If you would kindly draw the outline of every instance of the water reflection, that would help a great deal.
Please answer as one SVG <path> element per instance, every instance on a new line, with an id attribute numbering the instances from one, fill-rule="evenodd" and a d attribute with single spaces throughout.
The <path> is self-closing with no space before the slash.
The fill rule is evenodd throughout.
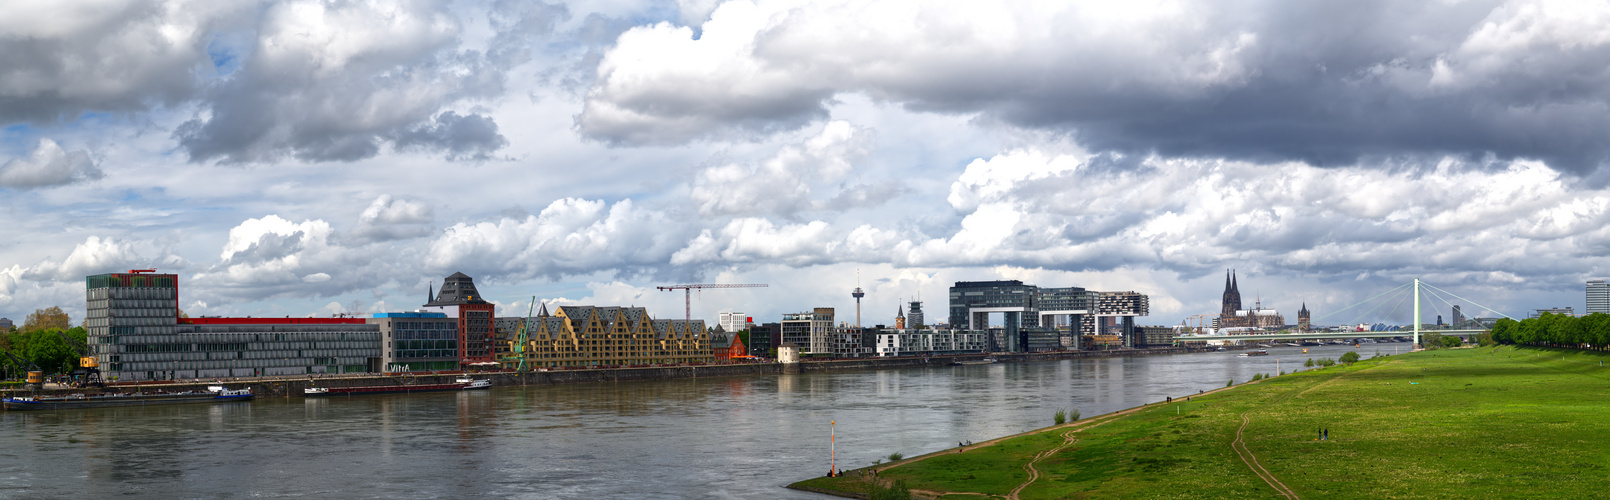
<path id="1" fill-rule="evenodd" d="M 855 468 L 896 452 L 913 455 L 1047 426 L 1056 408 L 1076 409 L 1086 417 L 1250 379 L 1252 373 L 1277 373 L 1276 358 L 1288 372 L 1308 358 L 1337 357 L 1351 347 L 1319 347 L 1302 356 L 1297 348 L 1272 349 L 1269 357 L 1238 358 L 1232 353 L 1071 360 L 1054 362 L 554 386 L 508 387 L 484 391 L 342 398 L 268 399 L 247 403 L 0 414 L 0 497 L 58 497 L 133 493 L 145 496 L 224 497 L 260 493 L 314 497 L 735 498 L 822 498 L 779 486 L 827 471 L 829 421 L 837 420 L 839 463 Z"/>

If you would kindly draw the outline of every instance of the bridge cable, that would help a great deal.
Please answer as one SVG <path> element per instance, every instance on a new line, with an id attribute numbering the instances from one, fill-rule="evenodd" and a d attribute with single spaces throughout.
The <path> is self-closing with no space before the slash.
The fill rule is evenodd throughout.
<path id="1" fill-rule="evenodd" d="M 1434 286 L 1422 282 L 1422 286 L 1428 287 L 1454 297 L 1454 298 L 1468 302 L 1489 312 L 1495 313 L 1513 320 L 1516 319 L 1497 310 L 1488 307 L 1475 302 Z"/>
<path id="2" fill-rule="evenodd" d="M 1367 316 L 1374 315 L 1383 307 L 1389 303 L 1391 296 L 1376 304 L 1376 306 L 1367 311 L 1363 311 L 1353 318 L 1353 322 L 1359 322 L 1364 320 Z M 1392 309 L 1394 312 L 1406 300 L 1409 294 L 1407 290 L 1399 290 L 1400 295 L 1395 296 L 1399 299 Z M 1386 314 L 1390 315 L 1390 312 Z"/>
<path id="3" fill-rule="evenodd" d="M 1393 289 L 1381 293 L 1344 308 L 1322 315 L 1318 318 L 1314 318 L 1310 321 L 1318 322 L 1334 315 L 1339 314 L 1352 308 L 1366 303 L 1384 295 L 1400 290 L 1411 285 L 1413 283 L 1406 283 Z"/>

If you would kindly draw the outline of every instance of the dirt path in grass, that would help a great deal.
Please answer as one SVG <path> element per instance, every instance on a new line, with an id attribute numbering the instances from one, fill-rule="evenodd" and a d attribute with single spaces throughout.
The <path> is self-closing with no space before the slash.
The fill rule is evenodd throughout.
<path id="1" fill-rule="evenodd" d="M 1024 468 L 1028 471 L 1029 475 L 1026 480 L 1011 491 L 1007 496 L 1008 500 L 1019 500 L 1019 493 L 1039 478 L 1039 473 L 1034 466 L 1034 464 L 1059 452 L 1078 441 L 1074 434 L 1077 430 L 1071 430 L 1063 434 L 1064 439 L 1064 443 L 1058 447 L 1043 451 L 1025 464 Z"/>
<path id="2" fill-rule="evenodd" d="M 1246 446 L 1243 437 L 1243 432 L 1250 420 L 1249 416 L 1250 410 L 1241 414 L 1243 422 L 1236 432 L 1236 439 L 1230 444 L 1243 462 L 1247 464 L 1252 471 L 1278 492 L 1289 499 L 1296 500 L 1300 497 L 1293 491 L 1260 465 L 1255 457 Z"/>

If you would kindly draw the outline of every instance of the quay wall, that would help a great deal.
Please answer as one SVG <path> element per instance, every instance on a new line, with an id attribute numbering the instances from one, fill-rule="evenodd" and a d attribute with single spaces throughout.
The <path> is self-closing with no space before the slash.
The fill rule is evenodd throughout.
<path id="1" fill-rule="evenodd" d="M 643 381 L 689 378 L 773 375 L 788 373 L 807 373 L 949 365 L 954 361 L 993 358 L 998 362 L 1031 362 L 1081 358 L 1097 358 L 1175 354 L 1210 351 L 1214 349 L 1173 347 L 1152 349 L 1126 349 L 1102 351 L 1063 351 L 1028 353 L 1007 353 L 879 358 L 865 358 L 807 361 L 791 365 L 763 363 L 539 371 L 522 373 L 510 372 L 475 373 L 474 377 L 491 379 L 493 386 L 520 386 Z M 300 397 L 307 387 L 383 386 L 450 383 L 461 375 L 457 373 L 443 374 L 375 375 L 369 374 L 323 375 L 292 377 L 275 377 L 192 382 L 184 381 L 111 387 L 103 389 L 108 392 L 143 390 L 185 391 L 221 383 L 231 388 L 250 387 L 260 397 Z M 55 389 L 39 390 L 12 389 L 4 391 L 5 395 L 95 393 L 96 389 Z"/>

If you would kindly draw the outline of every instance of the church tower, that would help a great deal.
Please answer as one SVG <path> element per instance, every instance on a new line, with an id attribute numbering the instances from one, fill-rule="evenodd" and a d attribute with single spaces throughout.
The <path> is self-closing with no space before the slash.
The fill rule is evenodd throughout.
<path id="1" fill-rule="evenodd" d="M 1242 309 L 1240 296 L 1237 282 L 1232 270 L 1227 270 L 1225 289 L 1222 298 L 1222 307 L 1219 325 L 1222 327 L 1228 327 L 1245 326 L 1238 323 L 1237 311 Z"/>
<path id="2" fill-rule="evenodd" d="M 897 316 L 895 320 L 895 329 L 906 329 L 906 319 L 903 310 L 903 306 L 897 305 Z"/>
<path id="3" fill-rule="evenodd" d="M 1298 327 L 1300 331 L 1305 331 L 1309 330 L 1311 325 L 1310 318 L 1310 312 L 1306 307 L 1306 303 L 1304 302 L 1301 308 L 1298 312 Z"/>

